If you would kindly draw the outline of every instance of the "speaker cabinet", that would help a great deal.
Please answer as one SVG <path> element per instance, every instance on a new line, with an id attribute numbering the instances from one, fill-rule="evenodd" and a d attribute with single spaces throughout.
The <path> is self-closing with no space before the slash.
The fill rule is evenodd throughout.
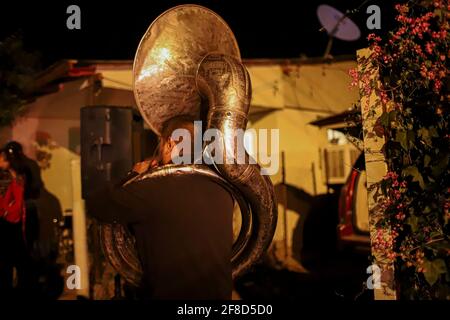
<path id="1" fill-rule="evenodd" d="M 81 160 L 82 194 L 84 199 L 95 190 L 108 184 L 117 182 L 121 179 L 131 170 L 134 163 L 141 161 L 145 157 L 146 143 L 142 118 L 136 110 L 130 107 L 104 106 L 88 106 L 81 109 Z"/>

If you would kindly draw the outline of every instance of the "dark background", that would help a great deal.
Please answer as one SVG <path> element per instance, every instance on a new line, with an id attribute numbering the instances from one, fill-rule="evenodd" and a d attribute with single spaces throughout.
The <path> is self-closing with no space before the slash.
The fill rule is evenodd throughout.
<path id="1" fill-rule="evenodd" d="M 327 39 L 326 33 L 317 31 L 321 28 L 316 13 L 317 6 L 322 3 L 329 4 L 342 11 L 358 7 L 365 0 L 324 0 L 292 1 L 280 0 L 270 1 L 220 0 L 198 1 L 142 0 L 108 1 L 100 0 L 92 1 L 37 1 L 3 0 L 0 5 L 0 40 L 16 32 L 21 32 L 27 48 L 39 51 L 42 55 L 44 64 L 49 64 L 61 58 L 85 59 L 132 59 L 140 39 L 151 22 L 161 13 L 172 6 L 184 3 L 195 3 L 206 6 L 221 15 L 230 26 L 237 38 L 243 58 L 293 58 L 302 56 L 315 57 L 322 56 L 325 50 Z M 358 41 L 350 42 L 335 40 L 331 55 L 355 54 L 355 50 L 366 46 L 366 37 L 371 31 L 366 26 L 367 15 L 366 10 L 369 4 L 377 4 L 381 7 L 382 28 L 378 33 L 382 35 L 392 28 L 394 18 L 393 1 L 367 1 L 352 18 L 361 29 L 362 36 Z M 67 15 L 66 10 L 70 4 L 78 4 L 81 9 L 81 30 L 67 30 L 66 25 Z"/>

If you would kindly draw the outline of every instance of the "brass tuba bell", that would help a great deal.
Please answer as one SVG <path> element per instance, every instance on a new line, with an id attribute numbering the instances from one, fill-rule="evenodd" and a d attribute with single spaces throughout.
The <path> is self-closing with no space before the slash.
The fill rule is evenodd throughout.
<path id="1" fill-rule="evenodd" d="M 143 37 L 136 52 L 133 69 L 135 98 L 140 111 L 146 122 L 155 133 L 159 135 L 165 121 L 180 115 L 190 115 L 202 121 L 202 115 L 206 114 L 207 128 L 218 128 L 224 135 L 224 144 L 234 143 L 233 131 L 239 129 L 245 130 L 251 97 L 251 87 L 250 78 L 240 59 L 240 53 L 234 36 L 227 24 L 213 11 L 197 5 L 181 5 L 168 10 L 159 16 L 150 26 Z M 215 164 L 216 170 L 204 165 L 166 165 L 137 176 L 126 183 L 168 175 L 181 175 L 190 174 L 205 175 L 219 183 L 232 193 L 241 210 L 242 222 L 239 234 L 233 245 L 233 255 L 232 260 L 233 278 L 240 276 L 259 260 L 270 244 L 274 234 L 277 218 L 277 205 L 275 199 L 273 186 L 269 178 L 261 174 L 261 168 L 256 164 L 230 164 L 226 161 Z M 125 226 L 118 224 L 105 224 L 100 227 L 102 241 L 105 254 L 113 266 L 130 284 L 139 285 L 142 274 L 141 267 L 132 237 Z"/>

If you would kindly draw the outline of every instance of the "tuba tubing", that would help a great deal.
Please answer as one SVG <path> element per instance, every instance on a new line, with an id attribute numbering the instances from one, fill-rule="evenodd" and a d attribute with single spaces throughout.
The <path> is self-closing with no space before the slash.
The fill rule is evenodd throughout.
<path id="1" fill-rule="evenodd" d="M 246 129 L 251 95 L 251 84 L 249 74 L 240 60 L 240 53 L 234 36 L 226 23 L 216 14 L 210 10 L 197 5 L 181 5 L 168 10 L 162 14 L 152 23 L 142 39 L 137 50 L 133 68 L 133 89 L 138 107 L 148 126 L 158 135 L 165 121 L 182 114 L 195 116 L 200 120 L 202 116 L 203 101 L 207 100 L 207 128 L 219 129 L 223 136 L 223 146 L 228 147 L 239 143 L 243 144 L 243 140 L 235 139 L 234 135 L 237 131 Z M 242 227 L 238 238 L 233 245 L 233 255 L 231 259 L 233 280 L 242 275 L 263 256 L 274 235 L 277 219 L 277 208 L 273 186 L 268 176 L 261 175 L 261 168 L 256 164 L 251 163 L 249 155 L 245 151 L 243 163 L 227 163 L 227 157 L 216 163 L 217 172 L 207 166 L 189 165 L 169 165 L 158 168 L 129 181 L 124 184 L 143 179 L 151 179 L 163 175 L 195 174 L 206 175 L 211 179 L 218 181 L 225 188 L 229 189 L 240 206 L 242 218 Z M 142 278 L 142 269 L 134 243 L 135 239 L 129 232 L 127 226 L 109 224 L 100 226 L 102 241 L 105 255 L 117 271 L 131 284 L 138 286 Z M 232 148 L 231 159 L 239 159 L 238 149 Z"/>
<path id="2" fill-rule="evenodd" d="M 196 76 L 196 83 L 199 94 L 208 101 L 209 109 L 207 117 L 207 128 L 217 129 L 222 133 L 223 159 L 215 165 L 221 175 L 240 191 L 250 204 L 252 216 L 252 232 L 245 247 L 235 259 L 233 267 L 233 278 L 238 277 L 250 269 L 252 265 L 259 261 L 271 242 L 275 231 L 277 219 L 277 206 L 273 186 L 269 178 L 261 174 L 261 169 L 259 165 L 250 163 L 250 157 L 245 150 L 244 163 L 238 163 L 239 156 L 238 151 L 238 146 L 243 146 L 243 136 L 237 136 L 238 130 L 245 130 L 247 125 L 247 118 L 251 97 L 251 83 L 249 75 L 244 65 L 236 58 L 219 53 L 210 53 L 203 58 L 199 65 Z"/>

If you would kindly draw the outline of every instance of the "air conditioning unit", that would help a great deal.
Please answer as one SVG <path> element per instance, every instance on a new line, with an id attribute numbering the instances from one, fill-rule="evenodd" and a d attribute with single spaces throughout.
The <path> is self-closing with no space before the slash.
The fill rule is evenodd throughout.
<path id="1" fill-rule="evenodd" d="M 326 184 L 344 184 L 347 179 L 352 167 L 359 155 L 361 151 L 356 148 L 351 144 L 345 144 L 343 145 L 330 145 L 325 148 L 323 152 L 323 156 L 324 166 L 321 168 L 324 168 L 323 176 Z"/>

